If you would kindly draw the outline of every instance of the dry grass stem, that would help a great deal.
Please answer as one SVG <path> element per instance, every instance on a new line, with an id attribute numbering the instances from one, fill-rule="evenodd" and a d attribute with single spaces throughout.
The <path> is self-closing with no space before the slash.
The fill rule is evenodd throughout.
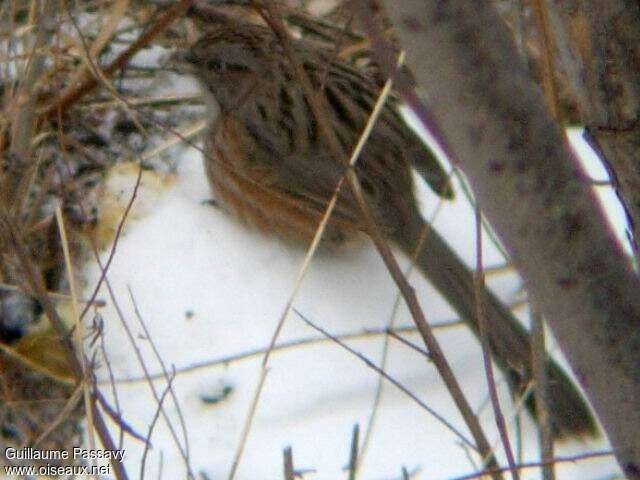
<path id="1" fill-rule="evenodd" d="M 225 366 L 237 362 L 246 361 L 259 356 L 264 356 L 267 350 L 266 347 L 238 353 L 211 360 L 206 360 L 175 369 L 178 375 L 194 372 L 202 369 L 213 368 L 217 366 Z M 349 340 L 370 338 L 388 335 L 400 339 L 396 332 L 418 333 L 416 326 L 407 326 L 405 327 L 397 327 L 390 332 L 388 328 L 380 329 L 365 330 L 359 332 L 336 335 L 337 338 L 344 341 Z M 305 338 L 279 343 L 272 350 L 272 352 L 281 352 L 306 346 L 332 342 L 329 338 L 322 336 L 323 337 Z M 445 321 L 431 325 L 434 330 L 455 328 L 463 325 L 463 321 L 459 320 L 453 320 L 449 321 Z M 115 381 L 119 384 L 123 384 L 142 382 L 148 379 L 143 376 L 133 377 L 120 378 Z M 162 374 L 151 375 L 152 380 L 162 378 Z M 424 351 L 414 346 L 414 347 L 424 354 Z"/>
<path id="2" fill-rule="evenodd" d="M 77 299 L 77 290 L 71 256 L 69 250 L 69 246 L 61 208 L 57 205 L 55 212 L 57 222 L 63 250 L 66 269 L 71 294 L 73 319 L 75 326 L 74 330 L 76 351 L 83 374 L 81 383 L 87 419 L 89 447 L 93 450 L 96 448 L 93 415 L 93 410 L 91 407 L 91 387 L 88 380 L 89 376 L 84 349 L 84 327 L 80 317 Z"/>

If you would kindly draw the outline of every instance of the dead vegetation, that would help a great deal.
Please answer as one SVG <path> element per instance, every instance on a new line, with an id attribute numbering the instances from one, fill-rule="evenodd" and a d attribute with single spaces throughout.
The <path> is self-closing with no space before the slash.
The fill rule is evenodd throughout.
<path id="1" fill-rule="evenodd" d="M 42 449 L 68 449 L 85 441 L 109 449 L 118 446 L 104 425 L 114 421 L 124 433 L 145 442 L 151 432 L 133 432 L 122 413 L 102 396 L 91 371 L 108 361 L 101 355 L 99 298 L 72 298 L 69 265 L 78 269 L 85 261 L 97 261 L 98 251 L 108 246 L 103 228 L 97 228 L 101 220 L 100 189 L 109 169 L 119 163 L 136 162 L 140 168 L 170 171 L 173 165 L 145 158 L 145 153 L 167 142 L 183 141 L 193 145 L 191 134 L 184 134 L 184 124 L 194 122 L 201 113 L 199 96 L 175 97 L 163 91 L 163 66 L 155 60 L 196 38 L 205 14 L 185 17 L 191 1 L 93 0 L 13 0 L 0 4 L 0 91 L 2 98 L 0 136 L 0 446 L 33 446 Z M 361 67 L 377 70 L 365 33 L 352 25 L 348 12 L 330 1 L 302 2 L 306 12 L 321 13 L 323 18 L 310 17 L 295 5 L 267 12 L 274 28 L 279 28 L 279 14 L 285 14 L 290 35 L 303 35 L 332 47 Z M 258 16 L 248 11 L 247 2 L 227 1 L 234 6 L 207 10 L 212 15 Z M 156 391 L 157 419 L 163 414 L 163 401 L 172 394 L 171 383 L 176 373 L 165 368 L 166 389 Z M 135 191 L 126 208 L 115 216 L 113 234 L 115 244 L 135 198 Z M 510 469 L 515 479 L 519 468 L 513 462 L 506 470 L 491 462 L 488 444 L 485 458 L 495 479 Z M 189 451 L 185 432 L 177 425 L 173 434 L 188 466 Z M 359 442 L 355 429 L 348 478 L 356 478 Z M 285 452 L 285 479 L 297 478 L 291 450 Z M 432 356 L 437 348 L 425 323 L 419 325 Z M 421 314 L 407 284 L 403 290 L 417 318 Z M 129 478 L 121 464 L 113 463 L 116 478 Z M 394 277 L 402 285 L 401 271 L 386 258 Z M 80 422 L 87 416 L 89 428 L 84 432 Z M 269 349 L 264 349 L 265 365 L 277 336 Z M 381 87 L 387 78 L 379 73 Z M 384 242 L 377 246 L 385 254 Z M 109 262 L 99 266 L 106 272 Z M 402 478 L 411 478 L 405 469 Z"/>

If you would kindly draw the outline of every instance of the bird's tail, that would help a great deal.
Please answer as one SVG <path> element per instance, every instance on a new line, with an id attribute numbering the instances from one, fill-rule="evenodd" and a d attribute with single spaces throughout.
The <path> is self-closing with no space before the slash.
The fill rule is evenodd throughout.
<path id="1" fill-rule="evenodd" d="M 424 238 L 421 250 L 417 255 L 416 264 L 423 274 L 467 323 L 476 336 L 480 335 L 473 274 L 439 234 L 416 213 L 410 225 L 405 225 L 394 240 L 406 255 L 412 258 L 420 237 Z M 482 298 L 488 342 L 493 358 L 505 373 L 514 395 L 522 395 L 532 380 L 531 345 L 528 332 L 507 308 L 489 290 L 483 289 Z M 585 400 L 567 373 L 552 358 L 547 358 L 546 363 L 548 383 L 547 397 L 552 427 L 556 437 L 597 436 L 596 422 Z M 525 403 L 532 416 L 536 416 L 533 394 Z"/>

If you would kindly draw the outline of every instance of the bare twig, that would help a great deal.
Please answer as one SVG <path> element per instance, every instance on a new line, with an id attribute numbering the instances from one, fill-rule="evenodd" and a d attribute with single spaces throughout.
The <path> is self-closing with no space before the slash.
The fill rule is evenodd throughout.
<path id="1" fill-rule="evenodd" d="M 114 416 L 121 420 L 122 412 L 120 406 L 119 398 L 117 388 L 113 371 L 109 357 L 107 353 L 104 336 L 101 333 L 100 338 L 100 349 L 102 353 L 102 357 L 108 373 L 109 379 L 109 384 L 111 388 L 112 396 L 115 403 L 115 412 L 109 405 L 106 409 L 103 404 L 107 404 L 106 400 L 101 403 L 107 412 L 113 411 L 112 419 Z M 119 448 L 122 448 L 124 437 L 124 429 L 121 422 L 118 422 L 120 429 L 120 435 L 118 444 Z M 101 392 L 96 389 L 99 401 L 103 397 Z"/>
<path id="2" fill-rule="evenodd" d="M 284 468 L 284 480 L 295 480 L 295 472 L 293 464 L 292 450 L 290 445 L 283 450 Z"/>
<path id="3" fill-rule="evenodd" d="M 71 396 L 68 399 L 64 407 L 50 423 L 47 427 L 37 438 L 32 444 L 33 448 L 38 448 L 38 445 L 45 440 L 47 436 L 57 428 L 76 408 L 82 396 L 84 385 L 78 385 Z"/>
<path id="4" fill-rule="evenodd" d="M 537 417 L 540 428 L 539 438 L 540 450 L 540 457 L 542 461 L 548 461 L 554 457 L 554 445 L 550 422 L 547 398 L 548 379 L 546 374 L 545 361 L 546 356 L 544 323 L 540 314 L 532 307 L 531 311 L 532 363 L 535 386 L 534 392 Z M 555 480 L 555 473 L 554 464 L 543 465 L 542 471 L 543 475 L 543 480 Z"/>
<path id="5" fill-rule="evenodd" d="M 167 394 L 171 391 L 174 374 L 168 378 L 167 384 L 158 401 L 156 410 L 149 427 L 140 466 L 140 479 L 143 480 L 146 472 L 145 469 L 146 461 L 151 444 L 151 440 L 152 434 L 163 407 L 164 400 L 166 399 Z"/>
<path id="6" fill-rule="evenodd" d="M 116 229 L 115 236 L 106 262 L 104 265 L 100 265 L 101 269 L 101 273 L 88 303 L 85 307 L 80 316 L 81 320 L 85 316 L 89 309 L 91 304 L 97 296 L 102 285 L 106 278 L 107 273 L 114 258 L 117 246 L 127 219 L 130 213 L 136 198 L 141 183 L 143 170 L 142 167 L 140 167 L 132 193 Z M 95 246 L 94 247 L 94 254 L 98 260 L 99 255 Z"/>
<path id="7" fill-rule="evenodd" d="M 105 283 L 118 318 L 124 329 L 128 339 L 135 353 L 139 364 L 142 368 L 150 390 L 156 402 L 159 406 L 159 410 L 163 417 L 175 444 L 185 464 L 188 478 L 191 479 L 195 478 L 192 472 L 190 464 L 190 460 L 178 437 L 178 435 L 164 407 L 160 403 L 160 395 L 150 377 L 149 371 L 143 355 L 139 348 L 135 338 L 118 302 L 109 280 L 105 276 Z M 104 268 L 98 256 L 97 259 L 103 272 Z"/>
<path id="8" fill-rule="evenodd" d="M 123 68 L 134 55 L 148 44 L 154 37 L 160 33 L 172 22 L 177 18 L 184 14 L 192 0 L 180 0 L 160 15 L 152 25 L 147 28 L 136 40 L 109 65 L 102 69 L 102 72 L 106 77 Z M 70 105 L 74 104 L 77 100 L 98 86 L 98 80 L 93 76 L 87 76 L 83 81 L 78 84 L 70 85 L 66 90 L 62 92 L 59 98 L 46 107 L 42 113 L 38 116 L 39 121 L 44 121 L 52 118 L 60 112 L 64 113 Z"/>
<path id="9" fill-rule="evenodd" d="M 475 299 L 481 335 L 482 352 L 485 372 L 487 378 L 488 388 L 496 424 L 507 460 L 510 467 L 513 480 L 519 480 L 519 476 L 518 472 L 515 468 L 515 462 L 511 445 L 504 418 L 498 397 L 487 332 L 488 327 L 484 309 L 483 298 L 482 291 L 484 287 L 484 281 L 482 247 L 482 225 L 480 209 L 477 203 L 475 208 L 476 228 L 476 270 L 474 276 Z"/>
<path id="10" fill-rule="evenodd" d="M 28 284 L 33 292 L 35 297 L 40 301 L 45 312 L 64 347 L 68 362 L 78 380 L 82 379 L 83 372 L 75 353 L 75 349 L 68 335 L 67 329 L 52 303 L 49 299 L 42 275 L 37 265 L 32 262 L 29 253 L 26 251 L 23 240 L 14 223 L 14 219 L 0 205 L 0 225 L 4 231 L 5 236 L 14 250 L 24 272 Z"/>
<path id="11" fill-rule="evenodd" d="M 317 331 L 328 337 L 338 345 L 365 363 L 370 368 L 376 372 L 408 396 L 423 409 L 437 420 L 460 440 L 472 449 L 478 452 L 478 448 L 459 431 L 456 427 L 437 412 L 427 405 L 403 385 L 385 372 L 363 355 L 353 349 L 336 337 L 330 333 L 314 323 L 301 313 L 294 308 L 293 310 L 300 319 L 312 328 Z"/>
<path id="12" fill-rule="evenodd" d="M 84 35 L 74 16 L 70 10 L 68 4 L 68 0 L 62 0 L 67 14 L 71 23 L 76 31 L 80 40 L 82 58 L 91 74 L 118 103 L 127 114 L 138 130 L 142 135 L 147 136 L 148 134 L 142 125 L 139 121 L 135 111 L 130 108 L 128 103 L 117 91 L 111 84 L 107 77 L 98 67 L 93 57 L 96 55 L 95 50 L 101 49 L 100 45 L 93 44 L 95 48 L 90 48 Z M 85 73 L 82 69 L 81 74 Z M 101 33 L 105 32 L 104 29 Z"/>
<path id="13" fill-rule="evenodd" d="M 348 467 L 348 480 L 356 480 L 358 466 L 359 464 L 358 454 L 359 448 L 359 443 L 360 429 L 358 424 L 355 424 L 352 431 L 352 437 L 350 451 L 350 455 Z"/>
<path id="14" fill-rule="evenodd" d="M 365 459 L 373 434 L 379 408 L 382 398 L 385 383 L 383 378 L 379 376 L 376 389 L 365 431 L 364 437 L 359 455 L 359 460 L 361 463 Z M 396 335 L 392 330 L 397 317 L 397 313 L 402 301 L 402 294 L 398 291 L 395 298 L 390 319 L 387 326 L 387 332 L 384 337 L 380 363 L 382 369 L 385 369 L 388 357 L 390 336 Z M 406 278 L 410 278 L 414 268 L 418 256 L 421 251 L 426 240 L 429 232 L 427 228 L 423 228 L 413 253 L 410 266 L 405 273 Z M 440 198 L 432 216 L 428 223 L 433 224 L 441 210 L 444 199 Z M 399 341 L 404 342 L 401 337 L 395 336 Z M 452 172 L 447 176 L 450 178 Z"/>
<path id="15" fill-rule="evenodd" d="M 251 359 L 259 356 L 263 356 L 266 352 L 268 348 L 259 348 L 222 357 L 215 359 L 198 362 L 176 369 L 177 374 L 181 374 L 188 373 L 202 369 L 214 367 Z M 345 340 L 366 338 L 386 335 L 388 333 L 403 343 L 407 343 L 407 341 L 398 336 L 396 332 L 402 332 L 417 333 L 416 326 L 407 326 L 405 327 L 398 327 L 389 333 L 388 329 L 381 329 L 367 330 L 359 332 L 340 335 L 336 336 L 341 340 Z M 331 342 L 327 337 L 304 338 L 276 344 L 271 352 L 279 352 L 304 346 L 322 343 Z M 451 321 L 446 321 L 432 325 L 435 330 L 440 329 L 446 329 L 462 325 L 464 321 L 456 320 Z M 145 376 L 139 376 L 137 377 L 129 377 L 117 379 L 116 383 L 134 383 L 148 380 Z M 153 380 L 161 378 L 163 374 L 157 374 L 150 377 Z M 414 345 L 410 344 L 412 348 L 418 350 L 422 353 L 426 353 Z"/>
<path id="16" fill-rule="evenodd" d="M 0 207 L 0 226 L 9 240 L 24 271 L 27 281 L 60 339 L 67 358 L 68 363 L 76 379 L 79 384 L 84 381 L 82 368 L 76 355 L 75 349 L 69 337 L 63 322 L 49 298 L 44 285 L 42 274 L 26 252 L 24 245 L 11 217 L 4 209 Z M 90 402 L 96 431 L 105 449 L 114 451 L 115 447 L 102 417 L 97 410 L 94 402 Z M 128 478 L 125 470 L 121 463 L 112 458 L 111 463 L 116 480 L 124 480 Z"/>
<path id="17" fill-rule="evenodd" d="M 587 460 L 613 456 L 615 452 L 609 451 L 597 451 L 574 456 L 558 457 L 548 461 L 538 462 L 530 462 L 516 465 L 516 469 L 521 470 L 535 468 L 539 468 L 545 465 L 563 463 L 572 463 Z M 491 469 L 485 469 L 485 470 L 467 475 L 454 478 L 453 480 L 472 480 L 481 478 L 492 473 Z M 511 467 L 497 469 L 494 473 L 510 472 Z"/>
<path id="18" fill-rule="evenodd" d="M 113 409 L 106 400 L 100 391 L 96 390 L 94 393 L 95 398 L 101 407 L 114 422 L 121 428 L 121 432 L 129 434 L 132 438 L 145 443 L 149 440 L 139 433 L 138 433 L 128 424 L 124 420 L 121 413 L 118 411 Z M 122 441 L 121 439 L 120 445 L 122 445 Z"/>
<path id="19" fill-rule="evenodd" d="M 428 351 L 426 351 L 422 348 L 415 344 L 409 341 L 398 334 L 397 331 L 387 329 L 388 336 L 395 339 L 412 350 L 425 357 L 429 360 L 431 360 L 431 357 Z"/>
<path id="20" fill-rule="evenodd" d="M 169 386 L 169 371 L 166 366 L 147 327 L 144 321 L 132 291 L 131 287 L 127 284 L 127 289 L 134 308 L 135 315 L 144 332 L 146 340 L 148 341 L 151 346 L 157 361 L 161 365 L 162 372 Z M 190 454 L 190 448 L 187 427 L 183 412 L 174 389 L 171 387 L 169 390 L 176 409 L 184 440 L 186 458 L 189 458 Z M 174 368 L 171 378 L 175 377 L 176 373 Z"/>
<path id="21" fill-rule="evenodd" d="M 2 185 L 2 197 L 7 205 L 19 206 L 22 195 L 28 192 L 17 192 L 18 186 L 29 177 L 29 173 L 34 166 L 31 157 L 31 143 L 35 131 L 34 124 L 35 106 L 37 98 L 35 86 L 42 74 L 47 57 L 39 51 L 47 42 L 53 33 L 52 24 L 55 20 L 57 5 L 57 0 L 52 0 L 42 5 L 42 11 L 37 13 L 35 29 L 35 36 L 26 66 L 13 101 L 12 111 L 11 138 L 10 154 L 13 158 L 8 172 L 3 173 L 0 177 Z"/>
<path id="22" fill-rule="evenodd" d="M 150 377 L 146 364 L 115 295 L 107 276 L 107 272 L 115 253 L 115 248 L 122 233 L 124 226 L 134 202 L 141 180 L 142 168 L 140 168 L 131 196 L 116 230 L 116 234 L 106 266 L 102 261 L 94 241 L 90 241 L 94 257 L 100 269 L 101 273 L 97 288 L 95 289 L 91 299 L 95 298 L 102 283 L 106 285 L 112 304 L 138 359 L 155 400 L 159 402 L 159 395 Z M 164 408 L 161 408 L 161 412 L 176 445 L 185 463 L 188 478 L 192 479 L 194 476 L 191 470 L 189 457 L 183 448 L 179 440 L 176 432 Z M 76 199 L 81 210 L 86 214 L 82 199 Z M 86 308 L 83 315 L 87 312 Z"/>

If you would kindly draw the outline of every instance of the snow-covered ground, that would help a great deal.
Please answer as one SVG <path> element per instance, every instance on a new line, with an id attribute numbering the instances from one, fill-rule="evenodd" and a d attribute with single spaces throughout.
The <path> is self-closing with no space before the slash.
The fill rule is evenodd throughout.
<path id="1" fill-rule="evenodd" d="M 304 254 L 303 250 L 249 229 L 205 201 L 212 198 L 197 150 L 189 149 L 181 156 L 175 176 L 157 179 L 147 172 L 136 203 L 136 212 L 126 226 L 108 274 L 117 302 L 152 375 L 162 371 L 134 311 L 132 296 L 166 367 L 177 371 L 172 383 L 187 430 L 190 470 L 199 478 L 227 479 L 260 376 L 262 355 L 254 356 L 184 372 L 185 367 L 266 348 L 290 294 Z M 314 470 L 303 478 L 322 480 L 346 478 L 353 425 L 360 424 L 362 441 L 371 412 L 378 376 L 358 358 L 331 342 L 322 342 L 274 352 L 235 479 L 283 479 L 283 448 L 291 446 L 296 470 Z M 397 292 L 376 251 L 367 243 L 335 253 L 320 252 L 314 259 L 294 307 L 312 321 L 335 335 L 383 328 L 389 323 Z M 369 448 L 362 459 L 358 479 L 400 479 L 402 466 L 419 479 L 449 479 L 476 471 L 459 439 L 408 396 L 386 382 Z M 158 407 L 146 381 L 124 381 L 142 377 L 142 370 L 105 287 L 98 296 L 110 305 L 100 310 L 104 323 L 104 343 L 116 381 L 117 401 L 127 424 L 145 437 Z M 467 435 L 462 420 L 432 365 L 421 355 L 392 339 L 386 371 Z M 464 327 L 438 330 L 438 336 L 472 405 L 481 410 L 481 420 L 504 462 L 490 407 L 485 404 L 487 390 L 480 348 Z M 185 479 L 185 461 L 161 415 L 154 428 L 145 468 L 146 478 Z M 473 214 L 464 200 L 445 205 L 434 223 L 470 263 L 475 262 Z M 618 470 L 612 458 L 558 465 L 558 479 L 604 479 Z M 411 277 L 430 322 L 452 319 L 453 313 L 417 273 Z M 135 170 L 124 168 L 110 180 L 112 198 L 126 205 L 135 181 Z M 322 337 L 292 313 L 284 326 L 279 342 Z M 347 344 L 379 365 L 384 337 L 379 335 L 349 340 Z M 139 474 L 144 444 L 124 435 L 125 465 L 132 478 Z M 523 441 L 524 461 L 537 461 L 537 443 L 534 425 L 525 415 Z M 519 283 L 514 274 L 489 280 L 507 301 L 517 298 Z M 162 404 L 181 444 L 184 440 L 175 400 L 168 394 Z M 606 448 L 604 441 L 559 445 L 558 456 Z M 115 405 L 104 360 L 98 372 L 104 395 Z M 94 261 L 86 268 L 87 296 L 100 275 Z M 500 256 L 486 239 L 485 264 L 500 264 Z M 430 217 L 437 200 L 419 184 L 426 206 L 425 215 Z M 502 406 L 510 419 L 514 411 L 505 388 L 501 384 Z M 411 318 L 402 306 L 395 325 L 411 325 Z M 168 382 L 161 378 L 154 383 L 158 396 L 162 396 Z M 539 478 L 538 470 L 526 470 L 522 478 Z M 405 337 L 421 346 L 419 336 L 405 332 Z"/>

